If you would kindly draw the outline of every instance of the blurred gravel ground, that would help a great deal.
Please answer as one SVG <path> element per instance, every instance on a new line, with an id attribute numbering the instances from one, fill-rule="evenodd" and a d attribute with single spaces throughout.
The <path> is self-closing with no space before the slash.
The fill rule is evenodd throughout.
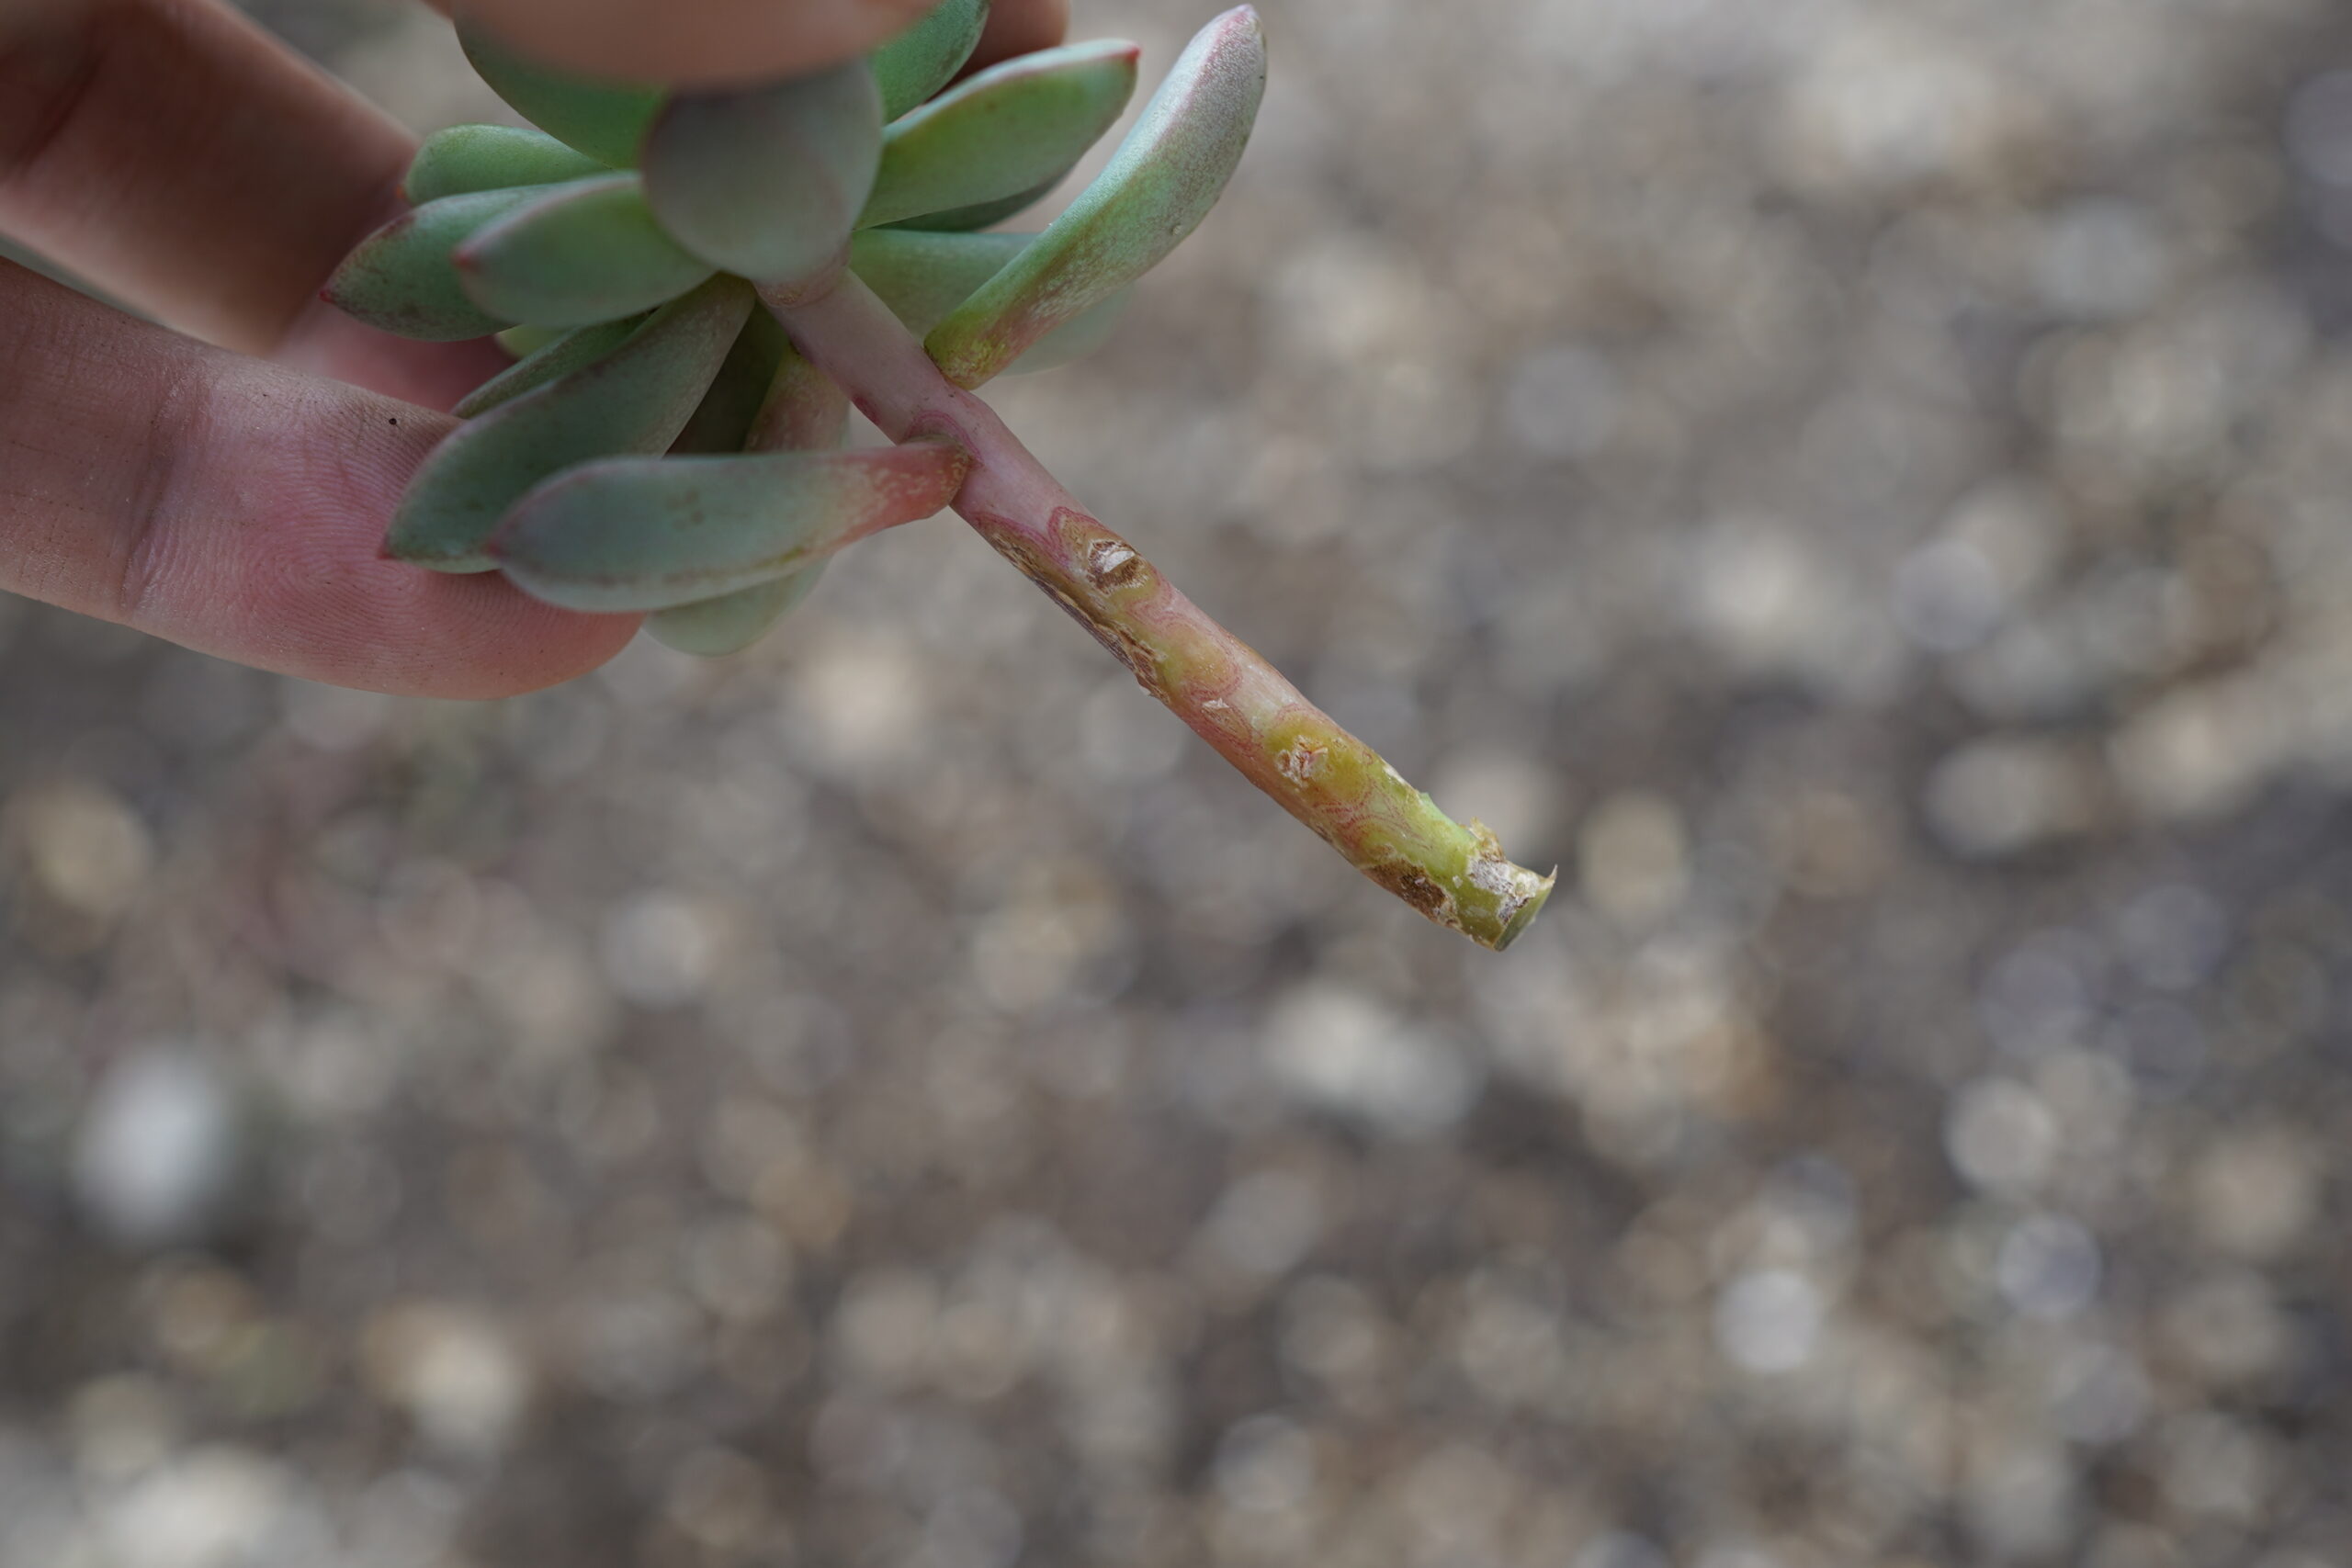
<path id="1" fill-rule="evenodd" d="M 947 518 L 861 547 L 768 647 L 713 666 L 639 647 L 597 679 L 495 707 L 397 703 L 258 676 L 36 608 L 0 606 L 0 1562 L 13 1568 L 1315 1563 L 1316 1568 L 1839 1568 L 1848 1564 L 2318 1568 L 2352 1562 L 2352 31 L 2320 0 L 1270 0 L 1275 72 L 1260 140 L 1224 209 L 1153 282 L 1102 358 L 997 394 L 1072 487 L 1413 777 L 1565 877 L 1546 923 L 1499 959 L 1419 922 L 1222 770 L 1018 578 Z M 267 13 L 419 123 L 477 111 L 429 17 L 284 4 Z M 1132 32 L 1164 69 L 1192 12 L 1081 4 L 1080 33 Z"/>

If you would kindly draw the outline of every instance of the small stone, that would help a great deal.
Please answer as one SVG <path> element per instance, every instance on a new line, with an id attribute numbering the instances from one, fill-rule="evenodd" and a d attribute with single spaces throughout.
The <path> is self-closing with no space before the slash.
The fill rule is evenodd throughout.
<path id="1" fill-rule="evenodd" d="M 2113 319 L 2134 315 L 2151 305 L 2165 287 L 2170 264 L 2162 241 L 2148 214 L 2137 205 L 2109 199 L 2079 202 L 2062 210 L 2047 224 L 2038 267 L 2040 290 L 2046 303 L 2057 312 L 2082 319 Z"/>
<path id="2" fill-rule="evenodd" d="M 2165 991 L 2185 991 L 2198 985 L 2213 972 L 2226 951 L 2229 933 L 2223 915 L 2212 898 L 2194 886 L 2169 884 L 2142 894 L 2128 906 L 2117 924 L 2117 946 L 2120 956 L 2143 983 Z"/>
<path id="3" fill-rule="evenodd" d="M 85 1475 L 101 1482 L 119 1482 L 147 1471 L 170 1455 L 181 1422 L 176 1403 L 163 1383 L 134 1374 L 119 1374 L 96 1380 L 74 1392 L 67 1414 L 77 1466 Z"/>
<path id="4" fill-rule="evenodd" d="M 1242 1421 L 1228 1429 L 1217 1444 L 1214 1462 L 1215 1482 L 1220 1497 L 1230 1507 L 1250 1513 L 1272 1513 L 1295 1508 L 1307 1502 L 1317 1478 L 1313 1439 L 1291 1422 L 1277 1416 L 1260 1416 Z"/>
<path id="5" fill-rule="evenodd" d="M 2278 763 L 2282 749 L 2279 721 L 2270 696 L 2247 679 L 2175 689 L 2132 716 L 2112 738 L 2109 749 L 2116 778 L 2134 805 L 2157 821 L 2212 818 L 2241 804 Z"/>
<path id="6" fill-rule="evenodd" d="M 2096 945 L 2075 933 L 2063 930 L 2032 934 L 2004 953 L 1992 964 L 1977 992 L 1977 1015 L 1986 1034 L 2005 1054 L 2033 1060 L 2080 1043 L 2092 1031 L 2096 1019 L 2091 976 L 2100 960 Z"/>
<path id="7" fill-rule="evenodd" d="M 1480 820 L 1523 861 L 1550 836 L 1566 795 L 1566 782 L 1532 757 L 1505 751 L 1479 751 L 1455 757 L 1431 783 L 1431 795 L 1462 820 Z"/>
<path id="8" fill-rule="evenodd" d="M 1547 1280 L 1515 1269 L 1481 1269 L 1464 1284 L 1455 1352 L 1464 1371 L 1486 1400 L 1502 1410 L 1530 1404 L 1541 1407 L 1566 1388 L 1569 1371 L 1564 1349 L 1561 1315 L 1555 1301 L 1556 1290 Z"/>
<path id="9" fill-rule="evenodd" d="M 245 1449 L 220 1446 L 198 1450 L 152 1472 L 107 1503 L 96 1522 L 114 1561 L 147 1568 L 234 1568 L 246 1563 L 277 1562 L 276 1537 L 287 1524 L 296 1488 L 292 1478 L 277 1465 Z"/>
<path id="10" fill-rule="evenodd" d="M 2233 1271 L 2215 1274 L 2197 1281 L 2165 1303 L 2161 1317 L 2163 1329 L 2175 1352 L 2204 1381 L 2223 1386 L 2251 1382 L 2277 1371 L 2293 1345 L 2290 1325 L 2278 1310 L 2267 1280 L 2252 1272 Z"/>
<path id="11" fill-rule="evenodd" d="M 789 1254 L 770 1226 L 751 1218 L 722 1218 L 705 1222 L 687 1237 L 684 1250 L 684 1273 L 698 1301 L 721 1318 L 741 1322 L 757 1322 L 772 1314 L 780 1304 L 792 1278 Z"/>
<path id="12" fill-rule="evenodd" d="M 894 638 L 872 636 L 842 639 L 827 647 L 797 671 L 788 694 L 788 734 L 805 738 L 818 761 L 835 775 L 856 778 L 903 761 L 911 754 L 931 715 L 926 691 L 931 682 L 913 647 Z"/>
<path id="13" fill-rule="evenodd" d="M 1589 458 L 1603 449 L 1616 428 L 1622 398 L 1620 378 L 1609 360 L 1589 349 L 1571 344 L 1536 350 L 1519 362 L 1512 374 L 1504 406 L 1505 423 L 1517 441 L 1528 450 L 1544 457 L 1575 460 Z"/>
<path id="14" fill-rule="evenodd" d="M 1632 793 L 1613 796 L 1596 807 L 1584 824 L 1578 839 L 1579 884 L 1585 898 L 1611 921 L 1628 930 L 1655 924 L 1678 908 L 1690 889 L 1690 872 L 1687 838 L 1679 815 L 1669 802 L 1654 794 Z"/>
<path id="15" fill-rule="evenodd" d="M 1971 1528 L 1996 1560 L 2038 1557 L 2055 1551 L 2070 1531 L 2076 1502 L 2077 1480 L 2069 1454 L 2053 1441 L 2019 1433 L 1985 1432 L 1971 1449 L 1963 1498 Z"/>
<path id="16" fill-rule="evenodd" d="M 1836 656 L 1843 615 L 1835 568 L 1819 558 L 1816 547 L 1801 533 L 1763 518 L 1734 517 L 1717 521 L 1702 529 L 1691 543 L 1686 581 L 1687 613 L 1701 638 L 1742 674 L 1758 678 L 1781 673 L 1816 674 Z"/>
<path id="17" fill-rule="evenodd" d="M 210 1062 L 186 1047 L 155 1046 L 129 1055 L 109 1067 L 92 1093 L 74 1139 L 74 1188 L 81 1205 L 101 1229 L 123 1246 L 145 1248 L 205 1238 L 225 1222 L 235 1201 L 245 1156 L 243 1113 L 232 1086 Z"/>
<path id="18" fill-rule="evenodd" d="M 2184 1513 L 2250 1523 L 2259 1517 L 2268 1485 L 2270 1464 L 2267 1445 L 2253 1431 L 2220 1413 L 2203 1411 L 2179 1416 L 2164 1428 L 2162 1482 L 2166 1497 Z"/>
<path id="19" fill-rule="evenodd" d="M 2152 1392 L 2145 1371 L 2133 1357 L 2110 1346 L 2088 1345 L 2069 1351 L 2059 1360 L 2052 1379 L 2049 1396 L 2053 1422 L 2068 1438 L 2082 1443 L 2107 1444 L 2122 1441 L 2138 1428 L 2151 1403 Z"/>
<path id="20" fill-rule="evenodd" d="M 2005 609 L 2003 590 L 1994 566 L 1981 550 L 1965 541 L 1944 538 L 1913 551 L 1897 566 L 1893 587 L 1893 611 L 1897 625 L 1915 644 L 1932 653 L 1957 653 L 1983 642 L 1998 625 Z"/>
<path id="21" fill-rule="evenodd" d="M 2059 1128 L 2045 1104 L 2029 1087 L 2006 1078 L 1984 1078 L 1965 1087 L 1954 1097 L 1945 1125 L 1945 1148 L 1961 1174 L 1978 1186 L 2004 1196 L 2030 1193 L 2046 1179 L 2058 1151 Z"/>
<path id="22" fill-rule="evenodd" d="M 532 1397 L 534 1381 L 529 1368 L 499 1325 L 482 1314 L 454 1305 L 427 1302 L 406 1303 L 377 1314 L 362 1334 L 362 1359 L 369 1382 L 380 1397 L 406 1411 L 431 1444 L 460 1456 L 487 1456 L 509 1444 Z"/>
<path id="23" fill-rule="evenodd" d="M 1273 1168 L 1246 1176 L 1228 1188 L 1203 1224 L 1201 1240 L 1222 1260 L 1244 1273 L 1271 1278 L 1285 1273 L 1311 1251 L 1323 1228 L 1322 1204 L 1314 1185 L 1293 1171 Z"/>
<path id="24" fill-rule="evenodd" d="M 855 1376 L 884 1386 L 904 1384 L 919 1375 L 930 1352 L 941 1308 L 938 1288 L 929 1277 L 911 1269 L 895 1268 L 869 1271 L 852 1280 L 844 1289 L 830 1329 L 843 1368 Z"/>
<path id="25" fill-rule="evenodd" d="M 2001 735 L 1970 742 L 1939 760 L 1928 779 L 1924 805 L 1928 819 L 1940 840 L 1956 853 L 1972 858 L 1993 859 L 2018 853 L 2086 829 L 2096 822 L 2098 781 L 2086 760 L 2064 744 L 2031 737 Z"/>
<path id="26" fill-rule="evenodd" d="M 753 1544 L 767 1527 L 770 1513 L 766 1479 L 760 1467 L 733 1450 L 707 1446 L 692 1451 L 673 1468 L 663 1502 L 663 1511 L 670 1523 L 691 1540 L 712 1551 L 739 1551 Z"/>
<path id="27" fill-rule="evenodd" d="M 2102 1269 L 2101 1253 L 2096 1238 L 2078 1223 L 2059 1214 L 2035 1214 L 2018 1223 L 2002 1241 L 1996 1258 L 1996 1280 L 2002 1293 L 2016 1309 L 2029 1317 L 2055 1321 L 2074 1317 L 2097 1298 Z"/>
<path id="28" fill-rule="evenodd" d="M 1807 1279 L 1791 1269 L 1764 1269 L 1741 1276 L 1720 1296 L 1713 1317 L 1716 1344 L 1730 1359 L 1747 1371 L 1763 1375 L 1799 1370 L 1813 1359 L 1825 1326 L 1826 1308 L 1819 1291 Z"/>
<path id="29" fill-rule="evenodd" d="M 1812 898 L 1838 899 L 1860 897 L 1884 883 L 1896 860 L 1888 828 L 1872 807 L 1851 794 L 1827 786 L 1802 789 L 1777 812 L 1771 825 L 1771 854 L 1790 889 Z"/>
<path id="30" fill-rule="evenodd" d="M 36 883 L 48 897 L 77 915 L 108 924 L 120 918 L 142 891 L 153 868 L 155 846 L 145 826 L 128 805 L 100 784 L 74 782 L 29 792 L 14 802 L 15 824 Z"/>
<path id="31" fill-rule="evenodd" d="M 2291 1249 L 2303 1238 L 2319 1214 L 2324 1175 L 2321 1161 L 2304 1139 L 2280 1129 L 2233 1134 L 2216 1142 L 2195 1164 L 2189 1177 L 2190 1207 L 2197 1233 L 2211 1247 L 2244 1258 L 2259 1260 L 2276 1258 Z"/>
<path id="32" fill-rule="evenodd" d="M 616 993 L 643 1008 L 662 1009 L 683 1006 L 699 998 L 717 972 L 729 934 L 721 917 L 712 907 L 691 897 L 666 889 L 639 894 L 609 913 L 602 929 L 600 949 L 603 968 Z"/>
<path id="33" fill-rule="evenodd" d="M 1428 1031 L 1413 1026 L 1363 992 L 1327 982 L 1313 982 L 1292 990 L 1273 1003 L 1262 1034 L 1265 1060 L 1276 1079 L 1299 1101 L 1358 1118 L 1398 1137 L 1430 1136 L 1458 1120 L 1477 1090 L 1477 1077 L 1468 1062 Z"/>
<path id="34" fill-rule="evenodd" d="M 1339 1278 L 1317 1276 L 1304 1280 L 1288 1292 L 1283 1303 L 1282 1353 L 1286 1364 L 1344 1391 L 1363 1390 L 1377 1374 L 1391 1352 L 1390 1330 L 1374 1303 L 1357 1285 Z"/>

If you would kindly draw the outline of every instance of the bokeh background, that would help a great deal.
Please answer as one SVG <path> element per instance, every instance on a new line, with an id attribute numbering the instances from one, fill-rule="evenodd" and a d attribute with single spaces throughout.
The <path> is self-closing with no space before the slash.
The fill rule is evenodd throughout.
<path id="1" fill-rule="evenodd" d="M 1849 1564 L 2318 1568 L 2352 1562 L 2352 22 L 2318 0 L 1264 0 L 1275 66 L 1258 140 L 1222 209 L 1148 286 L 1110 351 L 990 395 L 1079 493 L 1408 773 L 1563 881 L 1544 922 L 1500 958 L 1421 923 L 1233 777 L 952 518 L 861 546 L 758 651 L 705 665 L 641 644 L 596 678 L 500 705 L 395 702 L 258 675 L 28 604 L 0 612 L 0 1562 L 11 1568 L 1214 1564 L 1426 1568 L 1837 1568 Z M 488 112 L 435 18 L 395 5 L 273 0 L 262 17 L 420 128 Z M 1153 80 L 1207 8 L 1080 0 L 1079 33 L 1143 39 Z"/>

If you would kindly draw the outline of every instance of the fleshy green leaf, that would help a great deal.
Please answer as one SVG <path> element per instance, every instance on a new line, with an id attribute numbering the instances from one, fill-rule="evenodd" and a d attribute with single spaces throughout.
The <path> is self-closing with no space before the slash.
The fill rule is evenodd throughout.
<path id="1" fill-rule="evenodd" d="M 713 659 L 742 651 L 757 641 L 812 591 L 826 563 L 819 561 L 794 572 L 716 598 L 661 610 L 650 615 L 644 626 L 648 634 L 673 650 Z"/>
<path id="2" fill-rule="evenodd" d="M 491 551 L 513 581 L 536 596 L 564 607 L 598 612 L 656 610 L 731 593 L 795 571 L 875 531 L 930 516 L 953 501 L 969 464 L 964 450 L 943 441 L 913 441 L 887 448 L 828 454 L 786 453 L 718 457 L 616 458 L 590 463 L 550 479 L 518 502 L 491 542 Z"/>
<path id="3" fill-rule="evenodd" d="M 454 405 L 452 412 L 463 418 L 472 418 L 599 359 L 623 344 L 643 321 L 641 317 L 573 329 L 545 344 L 481 385 Z"/>
<path id="4" fill-rule="evenodd" d="M 1014 216 L 1046 197 L 1060 181 L 1060 175 L 1030 189 L 1004 198 L 902 220 L 889 227 L 907 231 L 963 232 L 983 230 Z"/>
<path id="5" fill-rule="evenodd" d="M 1020 376 L 1057 368 L 1091 355 L 1109 342 L 1124 315 L 1132 296 L 1132 287 L 1118 290 L 1079 315 L 1062 323 L 1029 346 L 999 374 Z"/>
<path id="6" fill-rule="evenodd" d="M 1038 236 L 1014 233 L 956 233 L 895 229 L 868 231 L 858 235 L 852 247 L 851 266 L 916 336 L 928 333 L 1038 240 Z M 1055 367 L 1091 353 L 1109 336 L 1125 307 L 1128 291 L 1120 289 L 1030 344 L 1005 372 L 1021 373 Z"/>
<path id="7" fill-rule="evenodd" d="M 499 190 L 447 197 L 412 209 L 360 243 L 341 264 L 322 293 L 330 303 L 369 325 L 407 337 L 435 342 L 461 341 L 491 334 L 515 319 L 490 314 L 467 297 L 452 260 L 454 248 L 480 229 L 530 198 L 531 191 Z"/>
<path id="8" fill-rule="evenodd" d="M 978 44 L 989 13 L 988 0 L 944 0 L 907 29 L 876 50 L 868 59 L 881 96 L 885 119 L 895 119 L 924 102 L 952 81 Z"/>
<path id="9" fill-rule="evenodd" d="M 615 168 L 634 166 L 646 130 L 665 96 L 663 89 L 648 85 L 597 82 L 553 70 L 526 60 L 461 15 L 457 32 L 469 62 L 493 91 L 526 119 L 574 149 Z"/>
<path id="10" fill-rule="evenodd" d="M 402 193 L 411 203 L 422 203 L 451 195 L 563 182 L 605 172 L 605 166 L 538 130 L 498 125 L 476 124 L 448 127 L 424 139 L 402 182 Z"/>
<path id="11" fill-rule="evenodd" d="M 711 275 L 713 268 L 679 247 L 652 215 L 635 174 L 611 174 L 526 193 L 531 198 L 474 233 L 455 254 L 456 269 L 468 297 L 506 320 L 559 327 L 595 324 L 648 310 L 691 289 Z"/>
<path id="12" fill-rule="evenodd" d="M 925 346 L 948 378 L 967 389 L 983 384 L 1046 334 L 1141 276 L 1197 226 L 1219 196 L 1242 153 L 1264 88 L 1265 59 L 1261 27 L 1253 8 L 1245 5 L 1217 17 L 1192 41 L 1105 170 L 1038 239 L 930 333 Z"/>
<path id="13" fill-rule="evenodd" d="M 860 232 L 852 244 L 850 267 L 873 288 L 912 333 L 927 333 L 1035 242 L 1036 235 L 1015 233 L 956 233 L 893 229 Z"/>
<path id="14" fill-rule="evenodd" d="M 746 435 L 744 449 L 751 452 L 820 451 L 838 447 L 846 436 L 850 401 L 836 383 L 787 343 L 764 399 Z"/>
<path id="15" fill-rule="evenodd" d="M 881 152 L 881 105 L 874 78 L 862 62 L 853 62 L 827 71 L 754 89 L 678 95 L 664 107 L 645 141 L 645 195 L 662 223 L 686 249 L 716 266 L 765 284 L 792 284 L 824 273 L 835 264 L 870 191 Z"/>
<path id="16" fill-rule="evenodd" d="M 1116 120 L 1135 90 L 1138 48 L 1123 40 L 1104 40 L 1039 51 L 992 66 L 888 127 L 875 186 L 859 221 L 866 227 L 999 201 L 1059 180 Z"/>
<path id="17" fill-rule="evenodd" d="M 777 578 L 725 595 L 653 612 L 645 623 L 648 635 L 676 650 L 705 657 L 719 657 L 746 649 L 808 595 L 827 563 L 820 560 Z M 769 387 L 744 439 L 746 451 L 825 450 L 838 446 L 846 432 L 848 400 L 836 385 L 785 342 Z M 754 310 L 752 324 L 774 318 Z"/>
<path id="18" fill-rule="evenodd" d="M 673 649 L 707 657 L 724 656 L 748 648 L 808 595 L 827 564 L 821 559 L 779 578 L 729 594 L 654 612 L 646 622 L 647 633 Z M 846 433 L 849 400 L 833 381 L 785 342 L 765 396 L 744 438 L 746 452 L 819 451 L 839 447 Z M 755 310 L 752 321 L 774 319 Z"/>
<path id="19" fill-rule="evenodd" d="M 566 330 L 526 324 L 520 324 L 504 329 L 494 336 L 500 347 L 517 359 L 526 357 L 565 335 Z"/>
<path id="20" fill-rule="evenodd" d="M 396 508 L 386 541 L 387 554 L 414 563 L 450 571 L 485 570 L 494 566 L 482 547 L 513 501 L 549 476 L 583 461 L 617 453 L 661 453 L 675 439 L 699 403 L 752 307 L 752 293 L 739 279 L 717 278 L 662 310 L 607 355 L 461 425 L 425 458 Z"/>
<path id="21" fill-rule="evenodd" d="M 673 456 L 732 454 L 742 450 L 790 344 L 773 315 L 763 309 L 753 309 L 698 408 L 670 448 Z"/>

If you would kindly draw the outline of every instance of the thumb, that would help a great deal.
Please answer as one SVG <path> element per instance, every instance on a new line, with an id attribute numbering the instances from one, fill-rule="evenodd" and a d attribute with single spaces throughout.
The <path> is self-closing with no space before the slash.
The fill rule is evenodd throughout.
<path id="1" fill-rule="evenodd" d="M 560 68 L 614 80 L 700 85 L 767 80 L 811 70 L 865 52 L 914 22 L 933 0 L 457 0 L 458 17 L 481 26 L 522 52 Z"/>

